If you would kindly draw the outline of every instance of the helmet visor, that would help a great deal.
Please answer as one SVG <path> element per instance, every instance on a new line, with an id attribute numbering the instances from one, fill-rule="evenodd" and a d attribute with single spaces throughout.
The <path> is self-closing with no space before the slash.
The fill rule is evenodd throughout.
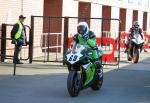
<path id="1" fill-rule="evenodd" d="M 87 28 L 83 25 L 82 25 L 78 26 L 77 30 L 78 28 L 78 33 L 82 35 L 83 35 L 87 32 Z"/>

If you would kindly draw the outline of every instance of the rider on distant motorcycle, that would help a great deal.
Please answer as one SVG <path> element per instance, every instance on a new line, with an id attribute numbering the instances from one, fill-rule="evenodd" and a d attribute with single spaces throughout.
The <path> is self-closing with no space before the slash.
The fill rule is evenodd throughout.
<path id="1" fill-rule="evenodd" d="M 77 27 L 77 34 L 75 35 L 74 36 L 73 40 L 72 45 L 75 45 L 75 43 L 79 43 L 84 45 L 84 44 L 89 46 L 89 47 L 92 52 L 92 57 L 94 61 L 94 62 L 96 65 L 98 72 L 99 74 L 101 70 L 100 69 L 102 68 L 101 63 L 99 60 L 99 52 L 96 42 L 96 37 L 93 31 L 89 30 L 88 24 L 85 22 L 80 22 Z"/>
<path id="2" fill-rule="evenodd" d="M 142 30 L 139 26 L 138 21 L 134 21 L 134 23 L 132 27 L 131 27 L 129 31 L 129 35 L 127 37 L 127 42 L 125 44 L 126 49 L 125 52 L 126 53 L 129 47 L 129 45 L 131 41 L 131 40 L 133 37 L 134 33 L 139 33 L 140 34 L 142 39 L 143 39 L 143 35 Z"/>

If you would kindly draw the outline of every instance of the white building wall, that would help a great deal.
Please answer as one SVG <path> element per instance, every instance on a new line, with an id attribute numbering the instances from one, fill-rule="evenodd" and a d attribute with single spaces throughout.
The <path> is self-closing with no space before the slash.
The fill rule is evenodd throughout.
<path id="1" fill-rule="evenodd" d="M 147 15 L 148 15 L 147 19 L 148 17 L 147 22 L 147 31 L 150 35 L 150 11 Z"/>
<path id="2" fill-rule="evenodd" d="M 91 24 L 90 29 L 94 31 L 97 37 L 100 37 L 101 31 L 101 26 L 102 20 L 100 19 L 94 19 L 96 20 L 92 19 L 91 22 Z M 95 4 L 91 4 L 91 18 L 102 18 L 102 5 Z"/>
<path id="3" fill-rule="evenodd" d="M 31 0 L 23 0 L 23 13 L 27 18 L 26 24 L 30 25 L 30 20 L 32 15 L 37 16 L 43 16 L 43 12 L 44 6 L 43 8 L 44 4 L 44 0 L 32 0 L 32 3 Z"/>
<path id="4" fill-rule="evenodd" d="M 83 2 L 87 1 L 86 2 L 96 3 L 102 5 L 107 5 L 121 8 L 125 8 L 137 10 L 144 11 L 148 11 L 149 12 L 150 5 L 150 1 L 149 3 L 148 0 L 129 0 L 132 2 L 130 2 L 127 0 L 119 0 L 121 1 L 117 0 L 76 0 L 79 1 L 85 1 Z"/>
<path id="5" fill-rule="evenodd" d="M 132 21 L 133 17 L 132 19 L 133 11 L 134 10 L 128 9 L 126 11 L 126 29 L 125 30 L 127 33 L 132 26 Z"/>
<path id="6" fill-rule="evenodd" d="M 0 20 L 0 24 L 5 23 L 13 24 L 16 23 L 17 19 L 18 21 L 18 16 L 21 14 L 25 15 L 27 17 L 25 21 L 25 24 L 30 25 L 30 16 L 33 15 L 43 15 L 43 0 L 32 0 L 32 3 L 31 0 L 23 0 L 23 8 L 22 5 L 22 0 L 0 0 L 0 15 L 1 13 Z"/>
<path id="7" fill-rule="evenodd" d="M 17 17 L 19 16 L 17 15 L 21 13 L 21 5 L 20 7 L 21 1 L 19 0 L 8 0 L 10 1 L 6 0 L 0 0 L 0 16 L 1 14 L 0 19 L 0 24 L 3 23 L 10 23 L 14 22 L 15 15 Z"/>
<path id="8" fill-rule="evenodd" d="M 140 19 L 139 19 L 138 19 L 141 26 L 143 25 L 143 19 L 141 19 L 142 18 L 143 15 L 140 15 L 142 11 L 143 12 L 148 12 L 149 16 L 148 14 L 147 23 L 148 23 L 147 27 L 147 30 L 150 30 L 150 13 L 149 15 L 150 11 L 150 0 L 130 0 L 130 2 L 127 0 L 119 0 L 121 1 L 117 0 L 77 0 L 80 1 L 88 1 L 92 3 L 92 4 L 107 5 L 113 7 L 123 8 L 127 9 L 126 18 L 127 16 L 126 21 L 126 31 L 128 31 L 128 30 L 132 25 L 132 17 L 133 19 L 132 14 L 133 14 L 132 11 L 134 10 L 138 10 L 139 15 L 138 18 L 140 18 Z"/>
<path id="9" fill-rule="evenodd" d="M 66 17 L 64 16 L 73 17 L 78 17 L 78 1 L 70 0 L 63 0 L 63 5 L 62 16 L 63 16 Z M 77 30 L 78 19 L 69 19 L 69 33 L 70 35 L 68 36 L 74 36 L 72 35 L 76 34 Z M 64 27 L 62 25 L 62 31 Z"/>
<path id="10" fill-rule="evenodd" d="M 138 11 L 138 20 L 140 28 L 144 27 L 143 26 L 143 11 Z"/>
<path id="11" fill-rule="evenodd" d="M 118 35 L 119 29 L 119 20 L 111 20 L 111 25 L 110 29 L 111 35 L 112 37 L 116 37 L 117 33 Z M 117 7 L 112 7 L 111 10 L 111 18 L 118 19 L 119 19 L 119 10 L 121 10 Z"/>
<path id="12" fill-rule="evenodd" d="M 71 17 L 69 16 L 73 17 L 77 17 L 78 15 L 78 1 L 70 0 L 63 0 L 63 5 L 62 16 L 68 16 Z"/>

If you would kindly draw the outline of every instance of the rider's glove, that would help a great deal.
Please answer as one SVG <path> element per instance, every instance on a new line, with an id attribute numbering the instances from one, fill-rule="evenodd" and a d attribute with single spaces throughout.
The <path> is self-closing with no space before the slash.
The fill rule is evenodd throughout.
<path id="1" fill-rule="evenodd" d="M 11 43 L 14 44 L 16 44 L 16 40 L 14 39 L 12 39 Z"/>
<path id="2" fill-rule="evenodd" d="M 24 43 L 24 41 L 22 39 L 18 39 L 16 40 L 18 45 L 23 45 Z"/>
<path id="3" fill-rule="evenodd" d="M 26 43 L 28 46 L 30 44 L 27 40 Z"/>
<path id="4" fill-rule="evenodd" d="M 83 37 L 83 39 L 87 41 L 89 38 L 90 37 L 86 34 L 85 34 L 81 36 Z"/>
<path id="5" fill-rule="evenodd" d="M 95 50 L 98 50 L 98 47 L 96 46 L 91 49 Z"/>

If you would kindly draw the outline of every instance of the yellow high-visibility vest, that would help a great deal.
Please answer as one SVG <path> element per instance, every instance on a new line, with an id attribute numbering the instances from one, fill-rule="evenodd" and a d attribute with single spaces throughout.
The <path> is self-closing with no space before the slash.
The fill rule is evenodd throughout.
<path id="1" fill-rule="evenodd" d="M 17 23 L 19 26 L 17 33 L 15 35 L 15 39 L 21 38 L 20 37 L 23 30 L 23 26 L 19 20 Z"/>

